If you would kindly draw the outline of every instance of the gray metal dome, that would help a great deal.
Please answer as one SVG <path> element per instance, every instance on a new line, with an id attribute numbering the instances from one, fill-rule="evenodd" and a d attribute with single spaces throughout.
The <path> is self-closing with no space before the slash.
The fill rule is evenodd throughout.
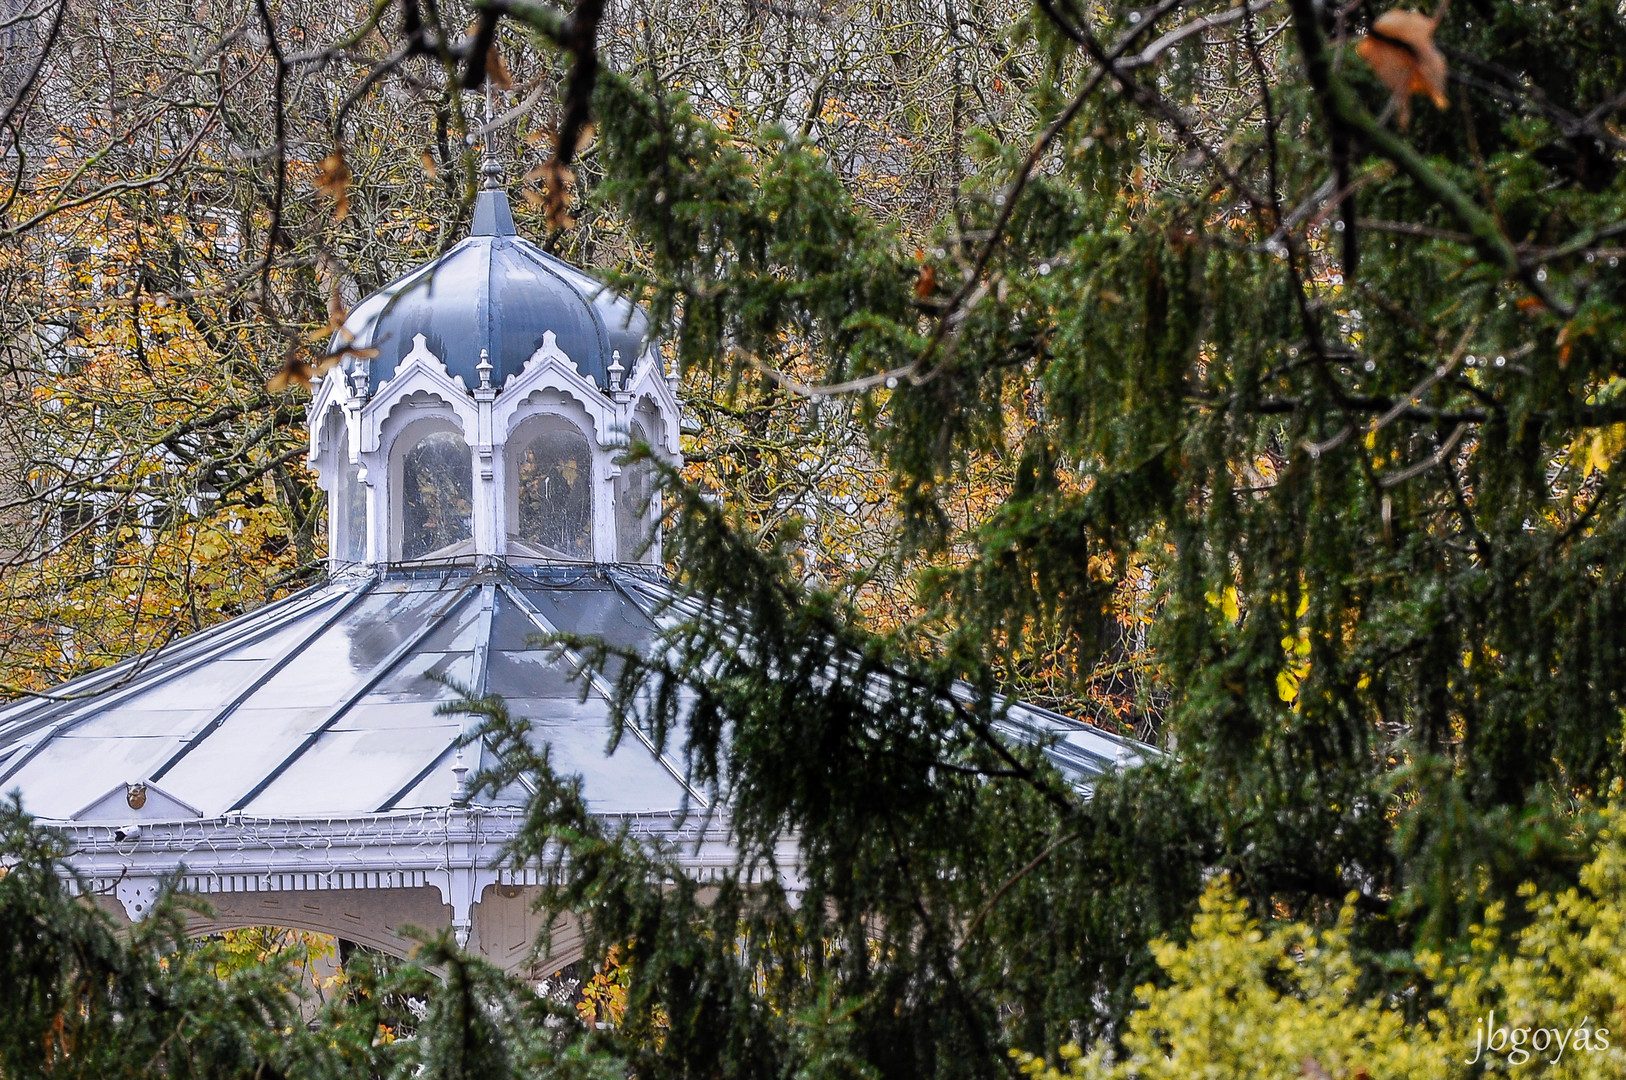
<path id="1" fill-rule="evenodd" d="M 414 336 L 422 333 L 430 350 L 471 389 L 480 384 L 477 367 L 483 350 L 488 351 L 495 386 L 522 369 L 549 330 L 580 372 L 605 390 L 613 354 L 619 352 L 621 365 L 629 371 L 648 343 L 648 320 L 639 308 L 591 277 L 518 236 L 506 194 L 492 188 L 479 193 L 470 236 L 437 259 L 411 271 L 356 305 L 330 347 L 377 348 L 380 355 L 371 362 L 371 388 L 385 382 L 413 347 Z"/>

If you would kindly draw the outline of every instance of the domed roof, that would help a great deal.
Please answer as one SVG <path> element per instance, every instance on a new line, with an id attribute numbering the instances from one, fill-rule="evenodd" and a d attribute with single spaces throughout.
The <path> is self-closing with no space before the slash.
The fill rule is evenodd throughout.
<path id="1" fill-rule="evenodd" d="M 494 386 L 521 370 L 549 331 L 580 372 L 605 390 L 614 352 L 629 372 L 647 345 L 649 325 L 642 310 L 585 273 L 518 236 L 505 193 L 491 188 L 479 194 L 470 236 L 434 260 L 402 276 L 356 305 L 330 347 L 380 350 L 370 367 L 373 389 L 386 381 L 413 347 L 415 335 L 422 334 L 429 349 L 471 389 L 481 383 L 477 367 L 483 349 L 488 351 Z"/>

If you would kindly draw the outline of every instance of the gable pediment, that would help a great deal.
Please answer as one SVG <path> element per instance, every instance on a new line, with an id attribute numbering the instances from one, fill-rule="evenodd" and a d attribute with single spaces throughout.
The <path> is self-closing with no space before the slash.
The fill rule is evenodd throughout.
<path id="1" fill-rule="evenodd" d="M 202 818 L 202 811 L 169 794 L 150 782 L 124 782 L 116 785 L 105 794 L 71 816 L 73 821 L 89 823 L 103 822 L 111 824 L 122 824 L 181 821 Z"/>

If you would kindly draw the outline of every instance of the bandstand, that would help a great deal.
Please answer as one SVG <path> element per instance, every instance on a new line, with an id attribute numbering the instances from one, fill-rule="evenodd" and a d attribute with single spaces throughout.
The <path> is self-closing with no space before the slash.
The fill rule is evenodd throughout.
<path id="1" fill-rule="evenodd" d="M 21 790 L 25 810 L 70 837 L 73 865 L 96 895 L 132 921 L 144 917 L 165 881 L 206 896 L 214 913 L 196 931 L 266 924 L 319 931 L 395 954 L 406 950 L 398 926 L 451 927 L 468 947 L 515 973 L 532 974 L 537 871 L 501 862 L 530 793 L 523 785 L 471 799 L 468 778 L 488 762 L 465 717 L 437 711 L 456 694 L 433 675 L 503 698 L 549 747 L 556 770 L 580 774 L 589 808 L 642 837 L 668 839 L 698 876 L 732 863 L 725 814 L 686 786 L 681 764 L 630 734 L 611 755 L 608 688 L 573 655 L 536 644 L 553 632 L 592 635 L 631 649 L 651 645 L 673 609 L 660 562 L 659 499 L 649 466 L 616 463 L 630 439 L 679 460 L 679 406 L 642 312 L 583 273 L 517 236 L 507 198 L 488 178 L 466 240 L 357 305 L 336 341 L 362 353 L 320 381 L 309 410 L 310 460 L 329 499 L 331 565 L 324 583 L 187 638 L 150 656 L 117 665 L 0 712 L 0 791 Z M 1045 741 L 1048 755 L 1082 785 L 1105 769 L 1136 762 L 1146 748 L 1045 710 L 1014 705 L 1000 725 L 1012 739 Z M 547 971 L 577 959 L 570 927 L 557 929 Z"/>

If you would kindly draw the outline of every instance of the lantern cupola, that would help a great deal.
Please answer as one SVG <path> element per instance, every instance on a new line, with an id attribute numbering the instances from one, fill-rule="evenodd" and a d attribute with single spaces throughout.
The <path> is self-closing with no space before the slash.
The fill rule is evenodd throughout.
<path id="1" fill-rule="evenodd" d="M 650 462 L 618 463 L 629 444 L 646 443 L 664 460 L 678 461 L 678 406 L 642 310 L 595 279 L 519 236 L 506 195 L 490 177 L 476 204 L 470 235 L 440 257 L 405 274 L 356 305 L 331 345 L 352 351 L 344 365 L 323 379 L 311 404 L 309 457 L 330 500 L 330 548 L 333 565 L 473 562 L 483 556 L 506 560 L 596 563 L 658 562 L 658 498 Z"/>

